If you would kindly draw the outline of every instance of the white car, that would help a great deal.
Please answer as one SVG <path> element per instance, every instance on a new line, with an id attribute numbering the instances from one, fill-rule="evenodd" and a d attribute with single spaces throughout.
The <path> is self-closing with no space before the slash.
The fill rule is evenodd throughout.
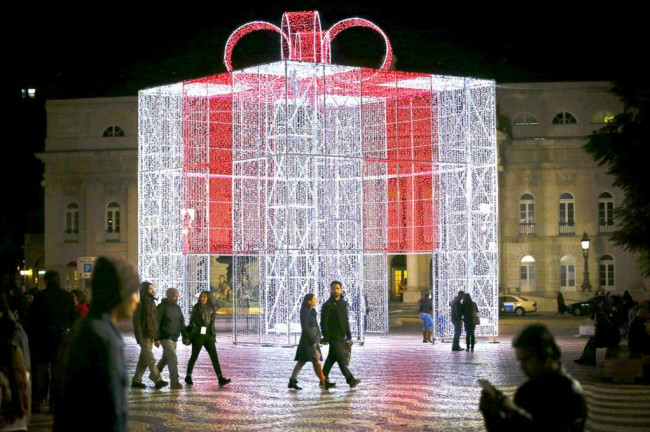
<path id="1" fill-rule="evenodd" d="M 527 313 L 536 312 L 537 308 L 536 302 L 529 300 L 524 297 L 520 296 L 507 294 L 508 295 L 499 295 L 499 307 L 500 313 L 513 313 L 518 316 L 522 316 Z"/>

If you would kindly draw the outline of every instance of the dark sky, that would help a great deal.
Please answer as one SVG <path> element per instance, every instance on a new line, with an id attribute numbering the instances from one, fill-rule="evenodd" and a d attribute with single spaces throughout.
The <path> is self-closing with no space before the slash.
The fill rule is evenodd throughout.
<path id="1" fill-rule="evenodd" d="M 610 3 L 607 10 L 592 3 L 570 2 L 554 3 L 499 1 L 398 2 L 384 6 L 369 1 L 327 2 L 301 1 L 201 2 L 189 0 L 185 2 L 95 2 L 84 8 L 52 2 L 40 9 L 25 11 L 22 19 L 2 28 L 11 64 L 9 82 L 23 81 L 34 82 L 46 90 L 47 97 L 74 97 L 133 93 L 139 88 L 223 72 L 222 55 L 227 36 L 240 25 L 253 20 L 267 21 L 280 26 L 282 11 L 319 10 L 324 29 L 341 19 L 359 16 L 374 22 L 387 33 L 392 42 L 399 70 L 492 78 L 498 82 L 609 80 L 626 67 L 621 63 L 631 61 L 641 45 L 641 12 L 618 8 Z M 359 56 L 363 65 L 378 65 L 382 54 L 381 39 L 370 30 L 344 31 L 335 42 L 334 62 L 350 64 Z M 260 32 L 243 38 L 234 55 L 235 66 L 276 60 L 280 57 L 278 37 L 273 32 Z"/>

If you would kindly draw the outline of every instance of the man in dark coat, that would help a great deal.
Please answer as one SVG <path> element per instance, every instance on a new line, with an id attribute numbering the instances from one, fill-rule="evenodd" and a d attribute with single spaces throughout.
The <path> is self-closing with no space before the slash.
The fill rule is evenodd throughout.
<path id="1" fill-rule="evenodd" d="M 146 388 L 146 384 L 142 383 L 142 378 L 147 367 L 150 370 L 149 377 L 154 383 L 157 389 L 161 388 L 169 384 L 162 379 L 156 364 L 153 352 L 153 346 L 159 347 L 160 343 L 158 332 L 159 323 L 156 306 L 154 300 L 154 288 L 151 283 L 146 281 L 141 283 L 139 287 L 140 301 L 133 316 L 133 324 L 134 334 L 136 341 L 140 347 L 140 354 L 134 375 L 131 381 L 132 388 Z"/>
<path id="2" fill-rule="evenodd" d="M 26 322 L 26 330 L 28 335 L 34 376 L 32 383 L 32 412 L 40 412 L 40 404 L 46 399 L 54 400 L 50 397 L 53 393 L 51 387 L 51 377 L 56 374 L 55 367 L 59 348 L 64 338 L 76 319 L 76 312 L 73 294 L 61 287 L 59 272 L 55 271 L 47 271 L 44 276 L 45 288 L 36 295 L 28 311 Z M 51 404 L 50 410 L 54 409 Z"/>
<path id="3" fill-rule="evenodd" d="M 460 347 L 459 343 L 462 330 L 462 301 L 464 297 L 464 291 L 460 290 L 454 299 L 450 302 L 451 312 L 451 321 L 454 328 L 454 332 L 452 344 L 452 351 L 464 351 L 464 349 Z"/>
<path id="4" fill-rule="evenodd" d="M 86 318 L 79 321 L 70 335 L 62 354 L 66 366 L 54 416 L 53 432 L 89 431 L 98 432 L 120 432 L 128 430 L 128 382 L 127 367 L 124 357 L 124 343 L 117 327 L 119 321 L 132 317 L 138 302 L 136 291 L 139 283 L 139 278 L 134 266 L 125 261 L 100 257 L 95 262 L 92 277 L 92 298 L 89 312 Z"/>
<path id="5" fill-rule="evenodd" d="M 561 353 L 553 337 L 544 325 L 534 324 L 523 330 L 513 343 L 521 369 L 529 379 L 516 390 L 513 400 L 488 383 L 484 381 L 479 406 L 484 418 L 487 431 L 523 431 L 540 432 L 555 431 L 578 432 L 584 430 L 587 414 L 586 401 L 580 384 L 566 372 L 561 363 Z"/>
<path id="6" fill-rule="evenodd" d="M 334 280 L 331 284 L 331 293 L 330 297 L 323 305 L 321 311 L 321 330 L 324 344 L 329 344 L 329 350 L 327 358 L 324 363 L 323 372 L 326 379 L 329 383 L 328 375 L 335 362 L 337 363 L 348 384 L 352 388 L 356 387 L 361 381 L 361 379 L 355 379 L 347 367 L 349 351 L 349 348 L 352 342 L 348 314 L 348 305 L 346 301 L 341 298 L 342 288 L 341 282 Z"/>
<path id="7" fill-rule="evenodd" d="M 168 364 L 170 376 L 170 389 L 182 389 L 179 379 L 178 366 L 178 361 L 176 351 L 176 345 L 179 337 L 183 334 L 183 342 L 187 345 L 190 343 L 189 336 L 186 331 L 184 316 L 178 303 L 179 293 L 177 289 L 173 288 L 169 288 L 166 292 L 166 296 L 157 307 L 157 311 L 159 323 L 158 337 L 163 348 L 163 355 L 157 366 L 158 371 L 162 371 Z"/>

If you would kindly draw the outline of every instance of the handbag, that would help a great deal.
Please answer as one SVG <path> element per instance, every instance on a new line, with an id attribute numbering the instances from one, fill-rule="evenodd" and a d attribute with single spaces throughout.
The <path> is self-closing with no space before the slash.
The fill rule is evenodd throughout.
<path id="1" fill-rule="evenodd" d="M 477 311 L 475 309 L 472 313 L 472 318 L 475 325 L 480 325 L 481 321 Z"/>

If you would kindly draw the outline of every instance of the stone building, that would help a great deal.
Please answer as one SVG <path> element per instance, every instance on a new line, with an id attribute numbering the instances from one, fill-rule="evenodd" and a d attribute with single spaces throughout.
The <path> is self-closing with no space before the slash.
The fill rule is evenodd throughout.
<path id="1" fill-rule="evenodd" d="M 534 83 L 497 85 L 498 141 L 500 156 L 499 190 L 500 284 L 501 291 L 553 298 L 560 290 L 571 299 L 589 295 L 582 292 L 584 261 L 580 240 L 585 232 L 590 240 L 588 267 L 592 292 L 601 287 L 607 291 L 640 293 L 648 282 L 641 277 L 636 257 L 612 245 L 607 236 L 616 228 L 612 210 L 623 201 L 622 191 L 612 186 L 612 179 L 581 149 L 588 135 L 622 110 L 622 104 L 609 90 L 610 84 L 605 82 L 573 82 L 569 83 Z M 125 258 L 137 264 L 137 124 L 138 106 L 137 97 L 47 101 L 47 135 L 45 151 L 37 156 L 44 162 L 45 214 L 44 250 L 46 268 L 60 270 L 70 288 L 83 284 L 80 261 L 103 254 Z M 430 255 L 390 256 L 389 293 L 395 299 L 400 278 L 408 274 L 408 289 L 403 301 L 414 301 L 431 286 Z M 215 257 L 214 280 L 228 270 Z"/>

